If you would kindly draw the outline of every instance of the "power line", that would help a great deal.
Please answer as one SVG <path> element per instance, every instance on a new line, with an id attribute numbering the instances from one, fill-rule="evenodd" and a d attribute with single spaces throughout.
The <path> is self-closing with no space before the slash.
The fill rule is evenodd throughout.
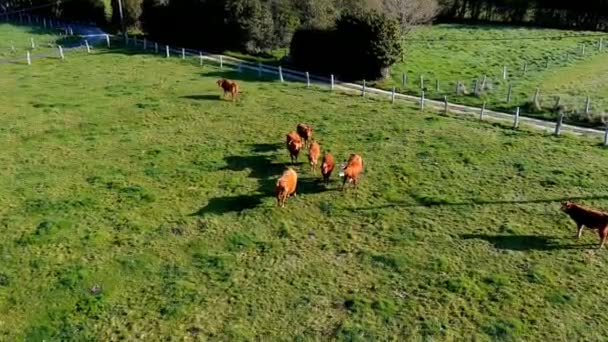
<path id="1" fill-rule="evenodd" d="M 10 12 L 4 12 L 0 14 L 2 15 L 10 15 L 33 11 L 33 10 L 56 6 L 70 2 L 74 1 L 76 0 L 64 0 L 60 2 L 58 1 L 55 2 L 42 5 L 35 6 L 12 11 Z"/>

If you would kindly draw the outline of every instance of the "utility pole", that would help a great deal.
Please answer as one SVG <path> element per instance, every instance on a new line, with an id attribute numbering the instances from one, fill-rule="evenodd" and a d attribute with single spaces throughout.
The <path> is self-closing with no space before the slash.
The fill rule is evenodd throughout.
<path id="1" fill-rule="evenodd" d="M 126 43 L 127 36 L 126 27 L 125 27 L 123 11 L 122 0 L 116 0 L 118 1 L 119 13 L 121 24 L 121 29 Z"/>

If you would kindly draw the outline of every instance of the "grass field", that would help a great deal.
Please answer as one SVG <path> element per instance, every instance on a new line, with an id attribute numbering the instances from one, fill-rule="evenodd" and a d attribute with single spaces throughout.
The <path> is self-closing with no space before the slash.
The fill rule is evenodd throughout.
<path id="1" fill-rule="evenodd" d="M 0 23 L 0 31 L 2 34 L 2 39 L 0 39 L 0 60 L 9 58 L 20 57 L 25 61 L 26 51 L 30 51 L 32 55 L 47 52 L 57 48 L 58 44 L 65 46 L 77 42 L 77 38 L 71 37 L 60 36 L 58 31 L 50 29 L 46 30 L 41 28 L 37 28 L 25 26 L 20 26 L 4 23 Z M 34 38 L 35 48 L 32 50 L 31 39 Z"/>
<path id="2" fill-rule="evenodd" d="M 573 340 L 602 341 L 608 333 L 605 322 L 608 251 L 595 252 L 597 236 L 588 231 L 580 242 L 573 240 L 574 226 L 559 210 L 559 200 L 575 196 L 584 204 L 607 207 L 606 151 L 594 141 L 565 136 L 556 138 L 527 130 L 514 131 L 500 125 L 418 112 L 415 108 L 293 85 L 259 80 L 185 62 L 99 49 L 93 55 L 72 51 L 64 62 L 46 58 L 32 65 L 6 64 L 0 77 L 1 197 L 0 340 L 53 340 L 328 340 Z M 274 183 L 289 159 L 282 145 L 285 134 L 300 122 L 312 123 L 322 144 L 342 161 L 352 152 L 362 153 L 366 167 L 358 193 L 338 191 L 337 179 L 326 189 L 304 164 L 296 167 L 300 173 L 299 196 L 288 201 L 286 209 L 277 209 L 272 195 Z M 237 104 L 220 100 L 215 80 L 223 76 L 242 79 L 243 97 Z"/>
<path id="3" fill-rule="evenodd" d="M 480 106 L 485 102 L 492 108 L 510 111 L 520 105 L 527 115 L 552 119 L 551 109 L 555 106 L 556 98 L 560 97 L 568 112 L 567 121 L 587 125 L 602 125 L 600 115 L 608 111 L 608 86 L 604 81 L 607 76 L 605 65 L 608 65 L 608 47 L 599 52 L 600 32 L 589 32 L 486 26 L 438 25 L 419 29 L 409 36 L 406 45 L 406 61 L 392 67 L 392 79 L 379 85 L 386 87 L 397 86 L 402 90 L 402 73 L 407 73 L 410 79 L 404 90 L 413 94 L 420 94 L 420 75 L 425 76 L 426 95 L 439 99 L 446 95 L 455 102 Z M 481 83 L 484 75 L 488 77 L 487 88 L 479 98 L 473 94 L 475 80 Z M 455 96 L 456 81 L 465 82 L 469 95 Z M 541 92 L 541 112 L 534 109 L 531 105 L 537 87 Z M 592 99 L 592 115 L 584 115 L 587 95 Z M 513 95 L 510 103 L 506 103 L 509 83 L 513 85 Z M 507 66 L 508 80 L 502 80 L 503 66 Z M 440 90 L 436 91 L 435 80 L 439 80 Z M 542 39 L 546 37 L 566 37 L 561 39 Z M 581 53 L 584 44 L 586 54 Z M 527 63 L 527 73 L 523 73 Z M 604 36 L 605 46 L 608 37 Z M 546 69 L 547 58 L 549 63 Z"/>

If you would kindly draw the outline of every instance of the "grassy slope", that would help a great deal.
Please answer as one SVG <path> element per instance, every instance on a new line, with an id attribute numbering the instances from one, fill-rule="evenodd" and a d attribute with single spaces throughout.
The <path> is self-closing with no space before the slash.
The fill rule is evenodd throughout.
<path id="1" fill-rule="evenodd" d="M 588 72 L 608 62 L 608 49 L 604 49 L 604 53 L 598 53 L 598 37 L 582 37 L 557 40 L 536 40 L 528 38 L 599 34 L 595 32 L 581 32 L 557 30 L 481 26 L 439 25 L 428 28 L 422 28 L 414 32 L 408 39 L 420 40 L 407 43 L 406 62 L 395 65 L 392 69 L 392 79 L 380 86 L 401 86 L 401 75 L 404 71 L 412 78 L 405 90 L 416 94 L 420 92 L 419 75 L 424 75 L 427 80 L 427 95 L 440 99 L 445 95 L 458 103 L 472 104 L 480 106 L 485 100 L 490 107 L 511 111 L 515 106 L 524 106 L 531 101 L 537 87 L 541 88 L 542 106 L 547 108 L 544 113 L 532 114 L 543 117 L 552 117 L 548 111 L 555 103 L 555 97 L 562 96 L 562 104 L 566 105 L 569 111 L 582 111 L 585 107 L 585 96 L 591 96 L 594 101 L 593 111 L 596 116 L 608 110 L 608 102 L 604 99 L 608 88 L 605 83 L 597 82 L 602 75 Z M 469 92 L 473 92 L 473 83 L 475 79 L 481 80 L 484 74 L 490 78 L 491 89 L 481 98 L 455 95 L 456 81 L 465 81 Z M 597 119 L 574 114 L 568 120 L 572 122 L 587 122 L 600 123 Z M 514 91 L 511 104 L 507 105 L 505 101 L 509 83 L 513 83 Z M 502 80 L 502 69 L 506 64 L 510 78 L 506 81 Z M 435 92 L 435 82 L 440 79 L 440 92 Z M 528 63 L 528 73 L 524 76 L 523 71 L 524 63 Z M 581 44 L 586 44 L 585 56 L 581 55 Z M 545 70 L 545 59 L 550 58 L 549 68 Z M 522 38 L 519 40 L 500 40 L 500 39 Z M 578 82 L 578 89 L 572 86 L 574 82 Z M 433 41 L 428 44 L 424 40 Z"/>
<path id="2" fill-rule="evenodd" d="M 26 51 L 30 51 L 33 55 L 49 51 L 56 48 L 57 43 L 63 45 L 75 42 L 73 38 L 65 38 L 58 35 L 59 31 L 45 30 L 41 28 L 37 28 L 24 26 L 17 26 L 4 23 L 0 23 L 0 31 L 2 34 L 2 39 L 0 39 L 0 59 L 16 57 L 22 57 L 25 62 Z M 31 38 L 35 39 L 36 49 L 31 48 Z M 15 51 L 11 50 L 14 45 Z"/>
<path id="3" fill-rule="evenodd" d="M 571 241 L 573 226 L 559 211 L 558 199 L 569 196 L 589 196 L 585 203 L 607 207 L 605 159 L 608 153 L 590 141 L 567 137 L 557 138 L 418 111 L 412 108 L 305 88 L 300 85 L 243 80 L 243 100 L 236 104 L 218 100 L 217 76 L 237 77 L 175 60 L 107 53 L 90 54 L 70 53 L 64 63 L 48 58 L 32 67 L 5 64 L 0 84 L 0 162 L 0 203 L 2 267 L 0 277 L 0 332 L 4 339 L 86 339 L 184 337 L 266 338 L 374 338 L 431 336 L 440 339 L 468 337 L 537 340 L 573 339 L 600 340 L 608 333 L 604 320 L 607 253 L 591 254 L 583 248 L 596 243 L 596 236 L 588 232 L 580 242 Z M 300 121 L 312 123 L 325 148 L 330 148 L 341 161 L 353 150 L 364 155 L 366 169 L 358 195 L 338 193 L 336 181 L 326 191 L 302 165 L 299 196 L 289 201 L 285 210 L 275 210 L 271 187 L 289 159 L 282 147 L 283 135 Z"/>

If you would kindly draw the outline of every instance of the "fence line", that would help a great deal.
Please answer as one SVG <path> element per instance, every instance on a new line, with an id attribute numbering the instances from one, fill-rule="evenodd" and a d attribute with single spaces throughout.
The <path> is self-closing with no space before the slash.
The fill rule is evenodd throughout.
<path id="1" fill-rule="evenodd" d="M 518 127 L 520 122 L 547 132 L 555 132 L 555 124 L 548 121 L 520 116 L 519 108 L 515 115 L 497 111 L 488 110 L 484 107 L 480 108 L 448 102 L 447 95 L 443 102 L 425 98 L 424 93 L 419 97 L 398 93 L 393 90 L 389 91 L 353 83 L 337 81 L 333 75 L 325 77 L 282 67 L 278 67 L 257 63 L 253 63 L 240 59 L 224 55 L 207 53 L 203 51 L 181 48 L 173 48 L 167 45 L 167 52 L 173 52 L 173 56 L 179 56 L 183 58 L 187 56 L 201 61 L 205 60 L 217 63 L 222 67 L 226 66 L 241 71 L 247 70 L 261 75 L 267 74 L 299 82 L 312 83 L 324 86 L 329 86 L 331 90 L 337 89 L 348 92 L 366 93 L 371 95 L 384 97 L 393 102 L 397 99 L 420 104 L 421 108 L 429 107 L 439 111 L 443 109 L 448 112 L 478 116 L 481 110 L 480 118 L 488 118 L 503 121 L 517 122 L 514 126 Z M 104 37 L 96 41 L 97 44 L 105 43 L 105 39 L 126 43 L 132 42 L 133 48 L 146 47 L 145 51 L 153 50 L 157 53 L 155 48 L 150 49 L 151 46 L 157 47 L 159 43 L 146 40 L 145 44 L 134 38 L 127 40 L 111 35 L 102 34 L 98 35 L 86 35 Z M 608 136 L 608 127 L 606 131 L 564 124 L 560 123 L 560 132 L 567 130 L 578 135 Z M 30 56 L 38 58 L 47 57 L 58 53 L 51 51 L 46 53 Z M 84 40 L 74 46 L 65 48 L 66 50 L 82 49 Z M 23 61 L 23 57 L 10 59 L 10 62 Z"/>

